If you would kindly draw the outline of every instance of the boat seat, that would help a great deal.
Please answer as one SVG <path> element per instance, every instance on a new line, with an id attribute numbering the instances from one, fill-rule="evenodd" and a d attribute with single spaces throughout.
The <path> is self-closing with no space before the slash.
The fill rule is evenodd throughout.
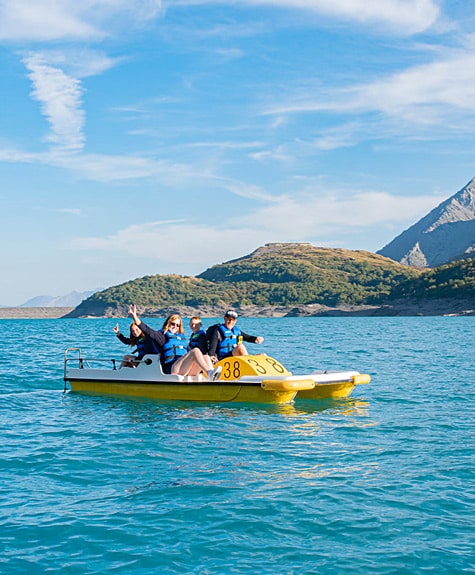
<path id="1" fill-rule="evenodd" d="M 184 376 L 176 374 L 164 374 L 160 360 L 160 356 L 157 354 L 146 354 L 142 359 L 142 363 L 137 367 L 140 369 L 150 369 L 151 366 L 159 370 L 160 374 L 166 376 L 166 378 L 172 381 L 183 381 Z"/>

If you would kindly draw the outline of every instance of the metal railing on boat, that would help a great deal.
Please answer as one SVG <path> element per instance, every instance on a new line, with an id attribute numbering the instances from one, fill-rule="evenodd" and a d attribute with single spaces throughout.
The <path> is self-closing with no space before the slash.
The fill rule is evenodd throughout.
<path id="1" fill-rule="evenodd" d="M 122 359 L 112 358 L 87 358 L 83 357 L 81 348 L 75 348 L 71 347 L 66 349 L 64 353 L 64 370 L 63 374 L 64 384 L 64 391 L 66 391 L 66 382 L 68 379 L 68 368 L 70 363 L 75 363 L 79 369 L 92 368 L 91 363 L 112 364 L 112 370 L 116 370 L 120 368 Z M 152 361 L 148 358 L 143 360 L 134 360 L 134 366 L 143 363 L 149 365 Z M 74 352 L 75 356 L 71 356 Z"/>

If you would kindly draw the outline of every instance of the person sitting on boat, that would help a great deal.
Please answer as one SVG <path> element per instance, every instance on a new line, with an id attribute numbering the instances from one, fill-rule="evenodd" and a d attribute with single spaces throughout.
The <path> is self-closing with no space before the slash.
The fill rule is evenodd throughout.
<path id="1" fill-rule="evenodd" d="M 188 349 L 190 350 L 196 347 L 198 347 L 204 355 L 208 355 L 208 340 L 205 332 L 202 328 L 202 322 L 200 316 L 193 316 L 190 320 L 189 325 L 192 332 L 189 342 Z"/>
<path id="2" fill-rule="evenodd" d="M 254 343 L 260 344 L 264 341 L 263 337 L 249 335 L 236 327 L 238 315 L 235 310 L 228 310 L 224 316 L 224 323 L 216 325 L 211 331 L 208 336 L 209 341 L 208 352 L 213 363 L 227 357 L 243 355 L 248 355 L 248 352 L 243 342 Z"/>
<path id="3" fill-rule="evenodd" d="M 203 371 L 208 375 L 208 379 L 213 380 L 219 373 L 214 368 L 209 356 L 204 356 L 200 349 L 196 347 L 187 352 L 187 342 L 184 334 L 182 318 L 177 314 L 172 314 L 167 317 L 161 330 L 155 330 L 140 320 L 137 314 L 137 310 L 135 305 L 129 307 L 129 313 L 145 335 L 152 339 L 159 349 L 162 369 L 165 374 L 191 375 L 196 375 Z"/>
<path id="4" fill-rule="evenodd" d="M 159 350 L 153 340 L 145 335 L 135 321 L 131 323 L 129 337 L 125 336 L 120 332 L 118 323 L 113 329 L 113 330 L 120 341 L 125 344 L 136 348 L 131 354 L 125 354 L 119 367 L 136 367 L 141 359 L 148 354 L 158 354 Z"/>

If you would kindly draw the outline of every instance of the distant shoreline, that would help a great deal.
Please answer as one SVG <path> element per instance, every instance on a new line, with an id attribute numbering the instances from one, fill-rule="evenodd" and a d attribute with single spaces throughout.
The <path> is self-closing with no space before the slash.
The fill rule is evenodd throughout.
<path id="1" fill-rule="evenodd" d="M 75 307 L 0 307 L 0 319 L 51 319 L 60 318 L 71 312 Z"/>
<path id="2" fill-rule="evenodd" d="M 242 317 L 356 317 L 435 316 L 475 316 L 475 299 L 439 299 L 418 301 L 410 300 L 401 300 L 379 305 L 343 305 L 336 307 L 330 307 L 318 304 L 287 306 L 242 306 L 236 309 Z M 6 307 L 0 309 L 0 319 L 56 319 L 63 318 L 76 309 L 72 307 Z M 139 307 L 139 312 L 142 317 L 165 317 L 171 313 L 178 313 L 183 317 L 190 317 L 196 314 L 200 315 L 204 318 L 215 317 L 221 317 L 225 308 L 208 306 L 194 308 L 185 306 L 154 308 L 143 308 Z M 102 315 L 77 316 L 85 318 L 123 318 L 128 316 L 108 310 Z M 68 319 L 75 316 L 69 315 Z"/>

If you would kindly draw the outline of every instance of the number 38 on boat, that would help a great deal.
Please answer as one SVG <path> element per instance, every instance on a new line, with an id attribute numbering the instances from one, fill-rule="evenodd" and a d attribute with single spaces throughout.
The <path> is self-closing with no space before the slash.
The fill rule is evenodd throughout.
<path id="1" fill-rule="evenodd" d="M 356 385 L 369 383 L 370 376 L 353 370 L 339 371 L 314 371 L 308 374 L 298 375 L 287 370 L 278 360 L 266 355 L 253 355 L 229 357 L 218 362 L 215 367 L 221 367 L 218 378 L 210 382 L 205 374 L 194 376 L 171 375 L 163 373 L 158 355 L 147 355 L 133 368 L 127 367 L 119 368 L 120 360 L 110 359 L 92 359 L 84 357 L 79 348 L 68 348 L 64 355 L 64 381 L 66 390 L 68 383 L 72 392 L 121 395 L 151 398 L 161 400 L 205 401 L 212 402 L 245 402 L 279 404 L 290 403 L 296 398 L 309 399 L 339 399 L 348 397 Z"/>

